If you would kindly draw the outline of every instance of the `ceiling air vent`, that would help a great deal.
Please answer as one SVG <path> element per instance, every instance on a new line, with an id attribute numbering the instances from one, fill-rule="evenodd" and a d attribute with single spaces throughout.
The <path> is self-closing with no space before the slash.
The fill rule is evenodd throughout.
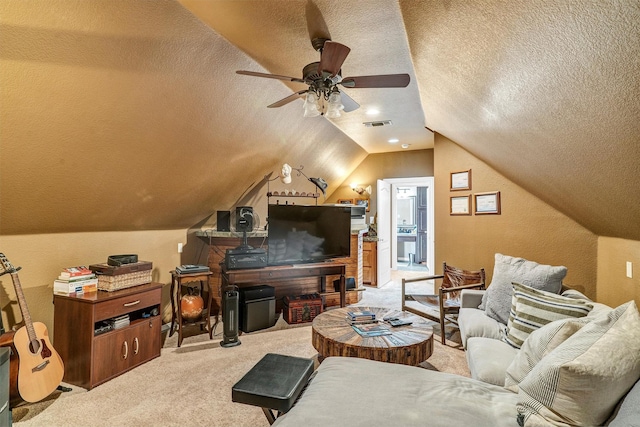
<path id="1" fill-rule="evenodd" d="M 385 121 L 380 121 L 364 122 L 365 127 L 376 127 L 387 126 L 392 125 L 392 124 L 391 120 L 383 120 Z"/>

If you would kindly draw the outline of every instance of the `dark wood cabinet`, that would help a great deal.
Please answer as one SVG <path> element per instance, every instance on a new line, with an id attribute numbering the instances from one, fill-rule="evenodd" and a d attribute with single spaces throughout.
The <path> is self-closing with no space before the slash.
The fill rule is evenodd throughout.
<path id="1" fill-rule="evenodd" d="M 112 292 L 101 291 L 78 296 L 54 295 L 54 345 L 65 365 L 64 381 L 88 389 L 92 388 L 160 355 L 161 343 L 161 319 L 160 313 L 162 283 L 150 283 Z M 102 321 L 129 314 L 130 325 L 96 335 L 96 328 Z"/>

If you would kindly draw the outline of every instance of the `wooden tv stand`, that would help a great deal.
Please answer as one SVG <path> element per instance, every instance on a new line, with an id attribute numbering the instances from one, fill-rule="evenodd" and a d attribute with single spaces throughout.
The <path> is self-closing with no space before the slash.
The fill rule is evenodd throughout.
<path id="1" fill-rule="evenodd" d="M 244 285 L 272 283 L 290 279 L 309 278 L 320 278 L 320 295 L 335 294 L 336 292 L 327 290 L 326 281 L 327 276 L 340 275 L 340 307 L 346 307 L 345 275 L 346 273 L 346 264 L 333 262 L 319 263 L 276 266 L 272 266 L 256 269 L 248 269 L 228 270 L 223 266 L 222 271 L 223 289 L 230 285 L 234 285 L 240 287 Z"/>

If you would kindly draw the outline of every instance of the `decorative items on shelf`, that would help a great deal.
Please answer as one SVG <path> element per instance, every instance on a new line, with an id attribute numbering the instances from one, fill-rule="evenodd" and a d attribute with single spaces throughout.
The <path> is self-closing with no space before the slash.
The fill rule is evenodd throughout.
<path id="1" fill-rule="evenodd" d="M 289 190 L 287 189 L 280 191 L 270 192 L 270 182 L 280 179 L 283 184 L 290 184 L 292 180 L 291 175 L 292 171 L 296 171 L 297 176 L 303 175 L 308 181 L 312 183 L 326 196 L 326 190 L 328 186 L 327 182 L 322 178 L 307 177 L 307 175 L 302 171 L 303 167 L 294 168 L 285 163 L 282 167 L 281 174 L 273 178 L 269 179 L 269 175 L 264 176 L 267 182 L 267 197 L 279 196 L 284 197 L 307 197 L 316 199 L 316 205 L 319 197 L 319 193 L 313 192 L 300 192 L 293 189 Z"/>

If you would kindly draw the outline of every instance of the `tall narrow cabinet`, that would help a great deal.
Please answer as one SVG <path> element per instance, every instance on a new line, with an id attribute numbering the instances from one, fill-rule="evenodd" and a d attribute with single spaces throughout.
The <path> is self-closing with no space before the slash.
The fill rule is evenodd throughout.
<path id="1" fill-rule="evenodd" d="M 362 259 L 363 279 L 363 283 L 368 286 L 377 287 L 377 241 L 363 241 Z"/>
<path id="2" fill-rule="evenodd" d="M 161 319 L 160 312 L 162 283 L 150 283 L 112 292 L 100 291 L 82 295 L 54 295 L 54 346 L 63 360 L 65 367 L 64 381 L 84 388 L 90 389 L 160 355 L 161 345 Z M 129 326 L 102 332 L 98 329 L 104 322 L 125 315 L 129 315 Z"/>

